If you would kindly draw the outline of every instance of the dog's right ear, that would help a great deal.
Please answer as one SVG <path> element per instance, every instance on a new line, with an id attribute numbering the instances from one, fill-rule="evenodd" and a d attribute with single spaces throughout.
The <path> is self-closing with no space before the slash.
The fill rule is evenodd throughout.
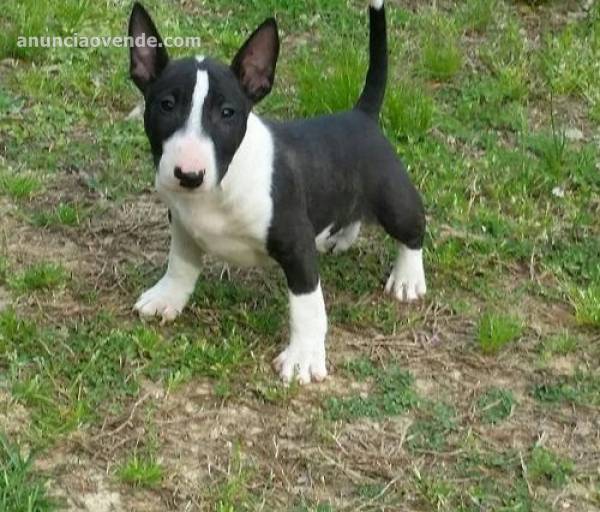
<path id="1" fill-rule="evenodd" d="M 128 33 L 131 42 L 130 51 L 130 76 L 138 88 L 144 93 L 150 83 L 158 77 L 168 63 L 168 55 L 161 38 L 150 16 L 140 3 L 135 2 L 130 16 Z"/>

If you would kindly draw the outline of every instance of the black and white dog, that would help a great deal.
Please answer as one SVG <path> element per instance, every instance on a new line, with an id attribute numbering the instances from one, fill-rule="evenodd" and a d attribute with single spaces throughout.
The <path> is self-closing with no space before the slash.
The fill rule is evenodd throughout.
<path id="1" fill-rule="evenodd" d="M 295 378 L 302 383 L 322 380 L 327 376 L 325 349 L 327 318 L 319 277 L 317 251 L 345 251 L 358 237 L 361 221 L 377 221 L 399 244 L 399 254 L 385 289 L 399 300 L 414 300 L 425 294 L 426 286 L 421 252 L 426 222 L 421 200 L 393 148 L 377 126 L 387 78 L 387 38 L 383 0 L 370 0 L 370 62 L 364 89 L 353 110 L 307 120 L 280 122 L 263 119 L 253 113 L 251 108 L 272 90 L 279 49 L 279 39 L 275 19 L 267 19 L 245 42 L 229 66 L 203 56 L 170 61 L 152 19 L 139 3 L 134 5 L 129 24 L 129 34 L 135 42 L 145 39 L 146 43 L 132 46 L 130 53 L 130 75 L 145 97 L 144 123 L 157 169 L 155 182 L 158 193 L 169 209 L 171 240 L 167 271 L 157 284 L 141 295 L 134 308 L 142 315 L 174 319 L 186 305 L 200 273 L 203 251 L 238 265 L 258 265 L 275 260 L 284 271 L 289 289 L 290 313 L 290 344 L 274 361 L 275 368 L 286 383 Z"/>

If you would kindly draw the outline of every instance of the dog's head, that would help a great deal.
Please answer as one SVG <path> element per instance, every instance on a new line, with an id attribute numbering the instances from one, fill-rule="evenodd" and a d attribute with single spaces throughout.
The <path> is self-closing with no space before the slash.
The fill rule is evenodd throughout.
<path id="1" fill-rule="evenodd" d="M 129 20 L 129 36 L 133 44 L 130 48 L 130 76 L 145 98 L 144 122 L 158 172 L 157 183 L 168 190 L 205 191 L 215 188 L 223 178 L 246 132 L 247 120 L 253 106 L 268 94 L 272 88 L 279 49 L 279 40 L 275 19 L 269 19 L 259 26 L 238 51 L 231 64 L 226 65 L 211 59 L 202 57 L 170 60 L 162 40 L 150 16 L 139 3 L 135 3 Z"/>

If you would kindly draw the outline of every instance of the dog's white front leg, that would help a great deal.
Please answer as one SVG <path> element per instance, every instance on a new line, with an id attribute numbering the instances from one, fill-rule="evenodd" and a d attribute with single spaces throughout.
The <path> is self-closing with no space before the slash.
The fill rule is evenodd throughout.
<path id="1" fill-rule="evenodd" d="M 200 271 L 199 268 L 201 253 L 194 241 L 173 217 L 170 225 L 171 239 L 167 270 L 164 276 L 151 288 L 142 294 L 133 308 L 142 316 L 160 316 L 163 321 L 171 321 L 179 315 L 187 303 L 193 291 Z"/>
<path id="2" fill-rule="evenodd" d="M 274 364 L 276 369 L 285 382 L 290 382 L 295 378 L 303 385 L 315 381 L 322 381 L 327 375 L 325 349 L 325 340 L 327 328 L 327 320 L 325 306 L 320 281 L 315 290 L 311 292 L 297 295 L 290 291 L 289 295 L 290 303 L 290 342 L 286 349 L 275 359 Z"/>

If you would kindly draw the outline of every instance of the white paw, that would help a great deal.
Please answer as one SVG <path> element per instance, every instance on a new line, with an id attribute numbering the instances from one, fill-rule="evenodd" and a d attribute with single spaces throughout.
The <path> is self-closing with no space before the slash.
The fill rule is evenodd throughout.
<path id="1" fill-rule="evenodd" d="M 335 242 L 335 245 L 333 249 L 333 253 L 336 254 L 343 252 L 349 249 L 354 243 L 358 237 L 360 232 L 361 222 L 356 222 L 339 231 L 333 238 Z"/>
<path id="2" fill-rule="evenodd" d="M 332 234 L 333 224 L 324 229 L 316 238 L 315 241 L 318 252 L 325 253 L 333 252 L 335 254 L 346 251 L 351 247 L 358 237 L 360 231 L 361 223 L 358 221 L 339 230 Z"/>
<path id="3" fill-rule="evenodd" d="M 324 346 L 315 348 L 314 344 L 302 344 L 296 343 L 288 346 L 273 362 L 274 367 L 284 382 L 289 383 L 295 379 L 301 384 L 307 384 L 312 381 L 319 382 L 323 381 L 327 375 L 325 351 Z"/>
<path id="4" fill-rule="evenodd" d="M 138 312 L 140 316 L 151 317 L 157 316 L 161 317 L 163 321 L 172 321 L 181 313 L 187 302 L 190 294 L 187 290 L 183 289 L 175 283 L 167 278 L 163 277 L 156 285 L 143 293 L 135 304 L 134 309 Z"/>
<path id="5" fill-rule="evenodd" d="M 331 231 L 333 227 L 333 224 L 331 224 L 320 233 L 319 233 L 315 239 L 315 244 L 318 252 L 322 253 L 326 253 L 330 252 L 335 245 L 335 240 L 331 236 Z"/>
<path id="6" fill-rule="evenodd" d="M 385 292 L 392 294 L 398 301 L 413 301 L 418 299 L 425 295 L 426 291 L 426 284 L 421 250 L 412 250 L 405 247 L 401 246 L 397 261 L 385 287 Z"/>

